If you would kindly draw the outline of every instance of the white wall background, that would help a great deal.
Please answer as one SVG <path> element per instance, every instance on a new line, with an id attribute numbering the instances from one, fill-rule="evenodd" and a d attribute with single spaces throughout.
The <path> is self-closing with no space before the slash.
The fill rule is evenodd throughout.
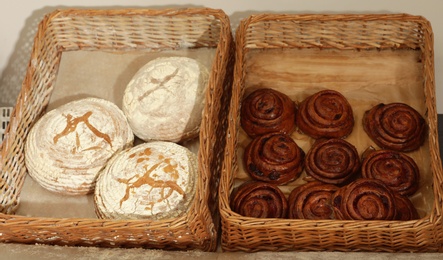
<path id="1" fill-rule="evenodd" d="M 175 0 L 163 0 L 159 1 L 149 0 L 66 0 L 16 0 L 14 1 L 4 1 L 0 10 L 0 35 L 1 39 L 0 52 L 0 106 L 13 106 L 21 84 L 31 52 L 32 42 L 38 24 L 44 15 L 56 9 L 67 8 L 103 8 L 134 7 L 154 8 L 175 7 L 205 7 L 223 9 L 230 18 L 234 29 L 240 20 L 253 13 L 262 12 L 308 13 L 406 13 L 423 16 L 431 22 L 434 34 L 435 64 L 437 109 L 438 113 L 443 113 L 443 53 L 443 0 L 373 0 L 369 1 L 347 0 L 247 0 L 187 0 L 183 1 Z"/>

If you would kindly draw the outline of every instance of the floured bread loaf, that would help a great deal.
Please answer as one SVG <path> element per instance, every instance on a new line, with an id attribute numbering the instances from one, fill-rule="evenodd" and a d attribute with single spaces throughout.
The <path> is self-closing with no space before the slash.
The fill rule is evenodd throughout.
<path id="1" fill-rule="evenodd" d="M 151 141 L 120 152 L 110 160 L 107 166 L 99 175 L 94 196 L 96 211 L 98 218 L 123 219 L 149 219 L 158 220 L 177 216 L 186 211 L 194 196 L 197 174 L 197 156 L 188 149 L 173 142 Z"/>
<path id="2" fill-rule="evenodd" d="M 156 140 L 176 142 L 182 141 L 193 138 L 197 136 L 202 118 L 202 113 L 204 106 L 204 95 L 206 88 L 209 74 L 207 68 L 195 60 L 187 57 L 177 57 L 163 57 L 152 60 L 142 67 L 133 77 L 125 89 L 122 108 L 128 119 L 130 125 L 135 135 L 145 141 Z"/>
<path id="3" fill-rule="evenodd" d="M 114 104 L 106 100 L 95 98 L 85 98 L 68 103 L 50 111 L 37 121 L 30 131 L 25 146 L 25 162 L 30 176 L 43 187 L 51 191 L 71 195 L 81 195 L 93 192 L 97 175 L 113 154 L 133 145 L 134 136 L 122 111 Z"/>

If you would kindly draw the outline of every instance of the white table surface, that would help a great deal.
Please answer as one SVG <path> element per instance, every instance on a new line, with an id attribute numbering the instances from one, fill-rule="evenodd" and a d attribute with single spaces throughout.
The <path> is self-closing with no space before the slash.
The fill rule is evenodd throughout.
<path id="1" fill-rule="evenodd" d="M 381 253 L 359 252 L 268 252 L 246 253 L 241 252 L 225 253 L 218 253 L 195 251 L 185 252 L 142 249 L 100 248 L 88 247 L 67 247 L 39 245 L 0 244 L 0 259 L 40 260 L 48 260 L 59 259 L 68 260 L 73 259 L 78 260 L 95 259 L 110 260 L 114 259 L 123 260 L 146 259 L 152 260 L 177 259 L 234 260 L 290 260 L 318 260 L 322 259 L 339 260 L 404 260 L 408 259 L 425 260 L 439 260 L 443 259 L 443 253 Z"/>

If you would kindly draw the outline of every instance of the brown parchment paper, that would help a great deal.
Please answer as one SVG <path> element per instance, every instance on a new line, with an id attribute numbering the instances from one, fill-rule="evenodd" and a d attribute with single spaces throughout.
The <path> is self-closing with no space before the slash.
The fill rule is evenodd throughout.
<path id="1" fill-rule="evenodd" d="M 355 51 L 308 49 L 267 49 L 263 50 L 250 50 L 246 57 L 245 96 L 258 88 L 269 87 L 285 93 L 297 104 L 309 96 L 323 89 L 333 89 L 339 91 L 347 98 L 353 109 L 355 124 L 352 134 L 345 139 L 356 147 L 360 155 L 370 146 L 378 148 L 370 139 L 363 130 L 362 119 L 364 112 L 379 103 L 403 102 L 410 105 L 425 117 L 426 111 L 423 83 L 423 65 L 420 60 L 420 52 L 412 50 L 381 50 Z M 418 164 L 421 176 L 418 193 L 410 197 L 422 217 L 431 212 L 434 200 L 428 140 L 418 151 L 408 153 Z M 243 156 L 244 150 L 251 140 L 240 127 L 239 140 L 239 148 L 237 153 L 239 168 L 235 181 L 235 187 L 250 179 L 244 168 Z M 298 129 L 291 136 L 306 154 L 315 140 L 303 134 Z M 303 170 L 302 175 L 294 181 L 286 185 L 279 186 L 287 196 L 294 187 L 306 182 L 306 174 Z"/>
<path id="2" fill-rule="evenodd" d="M 88 97 L 96 97 L 105 99 L 113 102 L 121 108 L 123 94 L 127 85 L 135 73 L 144 65 L 152 59 L 165 56 L 184 56 L 194 58 L 211 69 L 212 64 L 216 49 L 210 48 L 199 48 L 197 49 L 185 49 L 154 52 L 144 51 L 124 52 L 120 53 L 97 51 L 76 51 L 63 53 L 56 81 L 47 111 L 51 110 L 70 101 Z M 97 218 L 94 209 L 93 195 L 77 196 L 70 196 L 62 195 L 45 190 L 29 176 L 27 175 L 20 196 L 20 206 L 15 214 L 33 217 L 78 218 Z M 194 152 L 198 152 L 199 143 L 198 138 L 183 144 Z M 135 145 L 142 141 L 136 140 Z"/>

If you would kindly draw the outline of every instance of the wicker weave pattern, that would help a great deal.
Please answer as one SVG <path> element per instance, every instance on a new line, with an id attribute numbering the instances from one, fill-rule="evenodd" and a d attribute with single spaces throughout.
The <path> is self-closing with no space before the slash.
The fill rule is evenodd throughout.
<path id="1" fill-rule="evenodd" d="M 234 71 L 234 80 L 222 178 L 220 182 L 220 213 L 222 221 L 222 249 L 226 251 L 244 251 L 251 252 L 263 250 L 275 251 L 298 250 L 313 250 L 396 252 L 443 251 L 442 216 L 443 176 L 439 152 L 434 77 L 433 36 L 430 24 L 422 17 L 403 14 L 379 15 L 278 15 L 264 14 L 250 17 L 242 21 L 236 32 L 236 63 Z M 435 200 L 430 214 L 422 219 L 404 222 L 398 221 L 344 221 L 330 220 L 326 221 L 270 219 L 259 219 L 244 217 L 232 211 L 229 205 L 229 198 L 238 168 L 237 155 L 240 107 L 245 83 L 245 56 L 250 49 L 266 49 L 267 48 L 330 48 L 340 50 L 385 49 L 408 49 L 420 50 L 422 56 L 427 114 L 427 120 L 429 124 L 429 141 Z"/>
<path id="2" fill-rule="evenodd" d="M 194 8 L 196 9 L 173 9 L 157 10 L 135 9 L 111 10 L 60 10 L 47 15 L 40 23 L 34 42 L 32 53 L 27 72 L 1 148 L 1 169 L 0 242 L 37 243 L 68 245 L 142 247 L 169 249 L 200 249 L 206 251 L 215 251 L 217 243 L 218 216 L 213 205 L 217 205 L 217 197 L 208 192 L 217 189 L 220 160 L 224 146 L 223 139 L 218 137 L 226 135 L 227 107 L 232 79 L 228 64 L 233 62 L 233 41 L 228 17 L 220 10 Z M 187 214 L 177 218 L 160 221 L 120 221 L 89 219 L 69 219 L 26 217 L 13 215 L 17 208 L 26 171 L 24 164 L 24 141 L 31 126 L 47 106 L 53 89 L 62 53 L 66 51 L 85 50 L 125 51 L 142 50 L 168 50 L 169 49 L 209 47 L 216 49 L 210 77 L 200 135 L 200 144 L 198 157 L 200 178 L 197 185 L 196 196 Z"/>
<path id="3" fill-rule="evenodd" d="M 89 15 L 81 11 L 77 13 L 73 11 L 68 19 L 58 19 L 53 22 L 49 28 L 56 31 L 63 30 L 63 34 L 58 34 L 54 35 L 59 45 L 64 46 L 65 50 L 78 49 L 118 49 L 122 50 L 145 49 L 163 49 L 168 48 L 175 49 L 183 47 L 215 47 L 220 36 L 220 32 L 217 28 L 221 27 L 221 22 L 212 15 L 192 15 L 192 12 L 179 14 L 172 12 L 167 13 L 163 12 L 162 16 L 148 16 L 142 11 L 135 10 L 130 13 L 131 19 L 122 20 L 120 15 L 128 15 L 125 10 L 107 13 L 103 19 L 98 19 L 93 14 Z M 68 20 L 70 26 L 66 27 Z M 47 33 L 52 33 L 50 29 Z"/>
<path id="4" fill-rule="evenodd" d="M 306 48 L 313 47 L 343 49 L 364 49 L 377 48 L 408 47 L 414 49 L 420 47 L 424 40 L 419 36 L 421 32 L 420 24 L 415 23 L 407 20 L 392 20 L 386 19 L 381 23 L 382 20 L 370 21 L 372 20 L 359 21 L 360 16 L 349 16 L 337 21 L 334 17 L 325 17 L 322 23 L 310 20 L 310 16 L 301 16 L 297 21 L 287 19 L 287 17 L 277 18 L 279 22 L 274 24 L 272 21 L 260 20 L 257 16 L 257 23 L 246 29 L 245 34 L 246 48 L 272 48 L 289 47 Z"/>

